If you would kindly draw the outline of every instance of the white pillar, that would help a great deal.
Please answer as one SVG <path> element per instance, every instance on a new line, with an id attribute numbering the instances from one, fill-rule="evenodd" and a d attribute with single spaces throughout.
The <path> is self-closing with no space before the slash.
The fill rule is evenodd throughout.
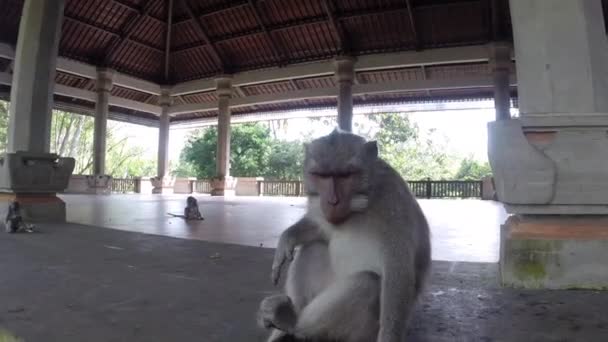
<path id="1" fill-rule="evenodd" d="M 511 0 L 510 5 L 513 28 L 515 53 L 517 68 L 519 103 L 522 118 L 566 113 L 575 116 L 593 113 L 608 113 L 608 47 L 601 0 Z"/>
<path id="2" fill-rule="evenodd" d="M 230 124 L 231 118 L 229 103 L 232 91 L 230 78 L 220 78 L 216 80 L 217 85 L 218 105 L 218 124 L 217 128 L 218 132 L 216 173 L 218 178 L 228 177 L 230 174 L 230 148 L 231 126 Z"/>
<path id="3" fill-rule="evenodd" d="M 230 160 L 231 116 L 229 104 L 232 93 L 231 77 L 221 77 L 216 79 L 217 92 L 218 98 L 218 124 L 217 128 L 218 136 L 217 146 L 216 169 L 216 177 L 212 183 L 212 195 L 217 196 L 226 196 L 235 194 L 236 180 L 230 176 Z"/>
<path id="4" fill-rule="evenodd" d="M 107 125 L 109 109 L 109 101 L 110 95 L 113 85 L 113 71 L 110 69 L 102 68 L 98 68 L 97 73 L 96 87 L 97 97 L 95 107 L 94 134 L 94 160 L 93 175 L 105 175 L 106 172 L 105 167 L 106 155 Z"/>
<path id="5" fill-rule="evenodd" d="M 157 176 L 161 178 L 165 177 L 169 166 L 168 150 L 169 148 L 169 137 L 170 121 L 169 110 L 172 103 L 172 99 L 170 95 L 170 88 L 162 88 L 159 103 L 161 107 L 161 114 L 159 118 L 159 142 L 158 149 L 157 172 Z"/>
<path id="6" fill-rule="evenodd" d="M 335 67 L 335 74 L 339 89 L 337 111 L 338 109 L 338 126 L 345 131 L 352 131 L 353 106 L 352 87 L 355 75 L 354 70 L 355 58 L 347 56 L 342 56 L 335 59 L 334 63 Z"/>
<path id="7" fill-rule="evenodd" d="M 36 0 L 26 0 L 24 4 L 15 54 L 15 61 L 11 92 L 11 99 L 9 113 L 8 143 L 7 152 L 27 151 L 41 153 L 48 153 L 50 148 L 51 113 L 53 101 L 55 70 L 63 16 L 64 0 L 49 0 L 40 2 Z"/>
<path id="8" fill-rule="evenodd" d="M 490 62 L 493 74 L 494 86 L 494 99 L 496 116 L 496 120 L 505 120 L 510 119 L 510 81 L 511 59 L 511 48 L 509 44 L 500 42 L 502 43 L 495 43 L 490 47 L 491 55 Z"/>
<path id="9" fill-rule="evenodd" d="M 0 201 L 5 209 L 10 201 L 20 201 L 23 216 L 27 221 L 64 222 L 66 215 L 65 203 L 56 196 L 56 192 L 65 190 L 75 165 L 74 158 L 62 158 L 49 153 L 50 145 L 51 113 L 53 102 L 55 72 L 64 6 L 64 0 L 25 0 L 18 35 L 11 91 L 7 151 L 0 166 Z"/>

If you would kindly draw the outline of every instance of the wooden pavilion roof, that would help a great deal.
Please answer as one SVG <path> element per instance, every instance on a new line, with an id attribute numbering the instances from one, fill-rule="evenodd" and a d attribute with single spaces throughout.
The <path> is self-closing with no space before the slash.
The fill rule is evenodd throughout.
<path id="1" fill-rule="evenodd" d="M 114 69 L 121 74 L 150 84 L 175 86 L 224 74 L 237 74 L 329 60 L 338 55 L 368 56 L 406 52 L 414 54 L 431 50 L 483 45 L 498 40 L 511 40 L 511 33 L 508 0 L 172 0 L 66 0 L 59 52 L 60 57 L 90 66 L 106 66 Z M 335 97 L 298 98 L 291 101 L 249 102 L 243 99 L 302 92 L 306 90 L 336 88 L 332 75 L 306 75 L 239 85 L 233 95 L 243 104 L 232 109 L 234 115 L 257 112 L 335 106 Z M 464 61 L 457 62 L 357 70 L 355 84 L 369 85 L 391 82 L 425 80 L 456 80 L 469 77 L 489 77 L 491 71 L 487 60 Z M 355 104 L 378 104 L 419 101 L 457 100 L 491 98 L 492 88 L 485 84 L 481 86 L 421 89 L 355 94 Z M 153 110 L 124 107 L 120 99 L 146 104 L 150 108 L 157 106 L 158 93 L 117 83 L 112 92 L 118 105 L 112 108 L 116 118 L 137 120 L 141 123 L 153 124 L 156 116 Z M 204 110 L 173 113 L 172 121 L 192 120 L 216 115 L 211 105 L 217 100 L 213 90 L 202 87 L 200 91 L 174 92 L 176 106 L 201 106 Z M 0 41 L 7 51 L 16 44 L 23 0 L 0 0 Z M 89 75 L 73 73 L 70 68 L 58 68 L 56 83 L 69 89 L 94 90 L 94 80 Z M 73 105 L 85 112 L 93 105 L 86 96 L 74 97 L 69 90 L 57 95 L 57 103 L 66 106 Z M 9 74 L 12 66 L 9 54 L 0 52 L 0 69 Z M 11 82 L 4 82 L 0 94 L 6 94 Z"/>

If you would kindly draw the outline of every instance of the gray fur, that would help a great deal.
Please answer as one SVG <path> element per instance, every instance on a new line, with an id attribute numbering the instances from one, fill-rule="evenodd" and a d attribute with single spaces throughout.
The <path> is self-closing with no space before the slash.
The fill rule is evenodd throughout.
<path id="1" fill-rule="evenodd" d="M 296 321 L 281 333 L 274 332 L 275 338 L 268 341 L 279 341 L 289 335 L 316 340 L 330 338 L 345 342 L 375 341 L 380 342 L 402 342 L 411 313 L 429 271 L 431 250 L 429 228 L 421 209 L 404 180 L 386 163 L 377 157 L 376 142 L 367 142 L 361 137 L 348 133 L 335 131 L 330 135 L 317 139 L 306 146 L 305 179 L 309 191 L 308 210 L 306 216 L 282 233 L 273 264 L 273 280 L 278 280 L 284 262 L 293 259 L 288 275 L 286 290 Z M 333 175 L 353 174 L 353 196 L 350 200 L 350 214 L 345 221 L 337 225 L 329 224 L 321 209 L 319 190 L 315 188 L 311 174 L 326 177 Z M 271 321 L 280 318 L 272 316 L 266 309 L 266 316 Z M 294 256 L 293 251 L 299 246 Z"/>

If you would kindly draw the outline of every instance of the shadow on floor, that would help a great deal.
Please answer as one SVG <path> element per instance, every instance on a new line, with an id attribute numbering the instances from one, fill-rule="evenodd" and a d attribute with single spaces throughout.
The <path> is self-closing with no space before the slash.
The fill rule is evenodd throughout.
<path id="1" fill-rule="evenodd" d="M 70 224 L 42 226 L 37 234 L 0 235 L 0 328 L 5 328 L 30 342 L 45 341 L 79 342 L 142 341 L 192 341 L 219 342 L 262 341 L 264 334 L 255 327 L 254 313 L 261 298 L 276 290 L 269 283 L 269 269 L 273 251 L 268 249 L 172 238 Z M 430 286 L 420 303 L 410 330 L 410 341 L 605 341 L 608 334 L 608 316 L 604 314 L 608 301 L 608 294 L 590 291 L 518 291 L 498 288 L 496 264 L 435 262 Z"/>

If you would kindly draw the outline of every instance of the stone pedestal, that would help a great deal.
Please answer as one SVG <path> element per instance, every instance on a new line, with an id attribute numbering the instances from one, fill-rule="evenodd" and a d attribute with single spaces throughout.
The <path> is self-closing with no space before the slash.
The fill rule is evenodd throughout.
<path id="1" fill-rule="evenodd" d="M 607 126 L 589 127 L 554 127 L 550 128 L 522 127 L 522 120 L 514 119 L 488 123 L 489 135 L 489 158 L 493 171 L 498 199 L 505 204 L 507 211 L 514 214 L 608 215 L 608 143 Z"/>
<path id="2" fill-rule="evenodd" d="M 501 245 L 500 258 L 501 280 L 503 285 L 512 287 L 544 289 L 608 289 L 608 221 L 608 217 L 552 216 L 511 216 L 501 228 Z"/>
<path id="3" fill-rule="evenodd" d="M 608 256 L 606 237 L 608 230 L 608 99 L 608 66 L 605 62 L 608 57 L 608 49 L 601 0 L 510 0 L 518 84 L 520 119 L 499 120 L 488 125 L 489 158 L 493 171 L 498 198 L 513 216 L 505 223 L 501 237 L 501 275 L 504 285 L 534 288 L 608 288 L 608 267 L 602 265 Z"/>
<path id="4" fill-rule="evenodd" d="M 66 217 L 64 202 L 55 195 L 68 187 L 69 180 L 76 161 L 72 158 L 59 158 L 56 154 L 16 152 L 18 153 L 7 153 L 0 158 L 0 189 L 4 192 L 0 194 L 0 202 L 5 203 L 1 206 L 4 215 L 10 202 L 16 200 L 22 204 L 24 219 L 34 222 L 64 222 Z"/>
<path id="5" fill-rule="evenodd" d="M 174 192 L 174 188 L 175 178 L 169 177 L 154 177 L 150 179 L 151 182 L 153 187 L 152 192 L 154 194 L 173 194 Z"/>
<path id="6" fill-rule="evenodd" d="M 211 195 L 214 196 L 227 196 L 225 197 L 235 196 L 237 183 L 237 178 L 229 177 L 225 177 L 221 178 L 212 179 L 211 182 L 212 190 Z"/>
<path id="7" fill-rule="evenodd" d="M 92 194 L 103 194 L 107 195 L 111 194 L 112 190 L 112 176 L 108 175 L 88 175 L 84 177 L 86 177 L 87 185 L 87 193 Z"/>

